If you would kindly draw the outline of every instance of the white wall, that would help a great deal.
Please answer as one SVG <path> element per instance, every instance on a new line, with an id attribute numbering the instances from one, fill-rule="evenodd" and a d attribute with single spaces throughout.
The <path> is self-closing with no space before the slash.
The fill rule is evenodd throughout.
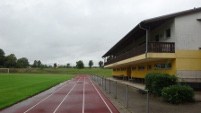
<path id="1" fill-rule="evenodd" d="M 201 21 L 197 21 L 197 19 L 201 18 L 201 12 L 197 13 L 196 13 L 183 16 L 177 17 L 175 19 L 175 34 L 176 49 L 193 50 L 198 50 L 199 47 L 201 47 Z"/>
<path id="2" fill-rule="evenodd" d="M 175 30 L 174 23 L 174 19 L 169 21 L 168 21 L 160 26 L 156 28 L 150 32 L 150 37 L 149 41 L 155 41 L 155 36 L 158 35 L 160 36 L 159 41 L 162 42 L 175 42 L 175 35 L 174 37 Z M 165 34 L 167 34 L 164 32 L 168 29 L 172 30 L 171 31 L 171 37 L 167 38 L 165 38 Z"/>
<path id="3" fill-rule="evenodd" d="M 165 23 L 155 29 L 150 32 L 150 36 L 149 41 L 155 41 L 155 36 L 158 35 L 160 36 L 159 41 L 162 42 L 175 42 L 175 49 L 190 50 L 198 50 L 199 47 L 201 47 L 201 21 L 196 20 L 201 18 L 201 12 L 198 13 L 196 13 L 183 16 L 176 17 L 176 18 Z M 165 36 L 165 32 L 169 27 L 171 31 L 171 37 L 166 39 Z"/>

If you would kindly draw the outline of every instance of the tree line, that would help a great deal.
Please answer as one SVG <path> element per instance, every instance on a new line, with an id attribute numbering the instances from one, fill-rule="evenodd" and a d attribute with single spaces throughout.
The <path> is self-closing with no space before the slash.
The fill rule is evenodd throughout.
<path id="1" fill-rule="evenodd" d="M 15 55 L 16 54 L 12 54 L 5 56 L 5 52 L 1 49 L 0 50 L 0 68 L 25 68 L 29 66 L 29 62 L 27 58 L 25 57 L 24 57 L 17 59 Z"/>
<path id="2" fill-rule="evenodd" d="M 75 68 L 82 69 L 86 67 L 83 62 L 84 61 L 80 60 L 76 62 L 76 66 L 71 66 L 70 63 L 68 63 L 65 65 L 57 65 L 57 63 L 54 63 L 53 67 L 54 65 L 54 68 Z M 88 67 L 91 68 L 92 68 L 94 64 L 93 60 L 89 60 Z M 99 67 L 103 67 L 103 61 L 99 61 L 99 63 L 98 61 Z"/>
<path id="3" fill-rule="evenodd" d="M 76 62 L 76 68 L 81 69 L 85 67 L 83 62 L 84 61 L 80 60 Z M 88 68 L 92 68 L 93 64 L 94 64 L 93 61 L 94 60 L 89 60 L 88 66 L 90 67 Z M 98 65 L 99 63 L 99 67 L 103 67 L 103 61 L 99 61 Z"/>
<path id="4" fill-rule="evenodd" d="M 0 68 L 25 68 L 29 67 L 36 68 L 42 68 L 40 69 L 51 67 L 57 68 L 60 67 L 65 68 L 63 67 L 67 68 L 71 68 L 74 67 L 70 65 L 70 63 L 65 64 L 67 65 L 62 65 L 58 66 L 55 62 L 53 66 L 48 66 L 44 64 L 39 60 L 34 60 L 33 64 L 31 66 L 29 63 L 28 59 L 25 57 L 24 57 L 17 59 L 18 58 L 14 55 L 16 54 L 12 54 L 5 56 L 5 52 L 0 47 Z M 82 60 L 80 60 L 76 62 L 76 64 L 75 68 L 81 69 L 85 67 L 85 66 Z M 88 65 L 90 69 L 93 65 L 94 65 L 93 60 L 89 60 L 89 61 Z M 103 67 L 103 61 L 99 61 L 99 67 Z"/>

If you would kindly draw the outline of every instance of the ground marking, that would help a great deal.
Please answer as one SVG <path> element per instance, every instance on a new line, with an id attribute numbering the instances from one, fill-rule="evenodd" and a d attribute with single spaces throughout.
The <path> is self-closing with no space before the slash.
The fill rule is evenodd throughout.
<path id="1" fill-rule="evenodd" d="M 110 112 L 111 113 L 113 113 L 109 106 L 108 105 L 105 101 L 100 93 L 97 89 L 94 84 L 89 77 L 88 77 L 92 84 L 95 89 L 101 98 L 102 100 L 105 104 Z"/>
<path id="2" fill-rule="evenodd" d="M 72 91 L 77 83 L 81 78 L 79 78 L 79 79 L 76 83 L 75 85 L 74 83 L 74 85 L 71 89 L 63 99 L 54 111 L 53 113 L 57 113 L 56 112 L 61 105 L 69 95 Z"/>
<path id="3" fill-rule="evenodd" d="M 82 109 L 82 113 L 84 113 L 85 101 L 85 77 L 84 77 L 83 90 L 83 98 Z"/>
<path id="4" fill-rule="evenodd" d="M 66 86 L 66 82 L 62 87 L 57 90 L 49 95 L 47 97 L 40 101 L 36 104 L 24 112 L 25 113 L 26 113 L 38 105 L 42 102 L 49 98 L 51 96 L 55 93 L 60 90 L 65 86 Z"/>

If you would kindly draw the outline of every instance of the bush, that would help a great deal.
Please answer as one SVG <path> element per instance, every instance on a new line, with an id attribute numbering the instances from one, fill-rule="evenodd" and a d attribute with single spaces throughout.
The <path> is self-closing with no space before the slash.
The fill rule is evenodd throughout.
<path id="1" fill-rule="evenodd" d="M 194 100 L 194 93 L 193 89 L 189 86 L 185 86 L 184 84 L 184 86 L 180 85 L 174 85 L 172 86 L 166 87 L 162 89 L 162 97 L 164 101 L 174 104 L 177 104 L 187 102 L 193 102 Z"/>
<path id="2" fill-rule="evenodd" d="M 157 75 L 161 73 L 156 73 L 152 72 L 154 73 L 148 73 L 145 78 L 145 87 L 148 91 L 149 90 L 150 93 L 153 93 L 153 89 L 154 91 L 153 86 L 153 82 L 154 82 L 156 78 L 156 74 Z"/>
<path id="3" fill-rule="evenodd" d="M 146 89 L 148 89 L 150 93 L 154 95 L 155 96 L 159 96 L 157 97 L 161 96 L 161 92 L 164 87 L 166 87 L 177 84 L 177 77 L 175 76 L 170 76 L 169 74 L 161 73 L 148 73 L 145 78 L 145 81 Z"/>

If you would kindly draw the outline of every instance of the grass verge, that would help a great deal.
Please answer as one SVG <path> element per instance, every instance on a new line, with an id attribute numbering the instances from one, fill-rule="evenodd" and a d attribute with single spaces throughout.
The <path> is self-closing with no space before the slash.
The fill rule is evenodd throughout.
<path id="1" fill-rule="evenodd" d="M 46 68 L 42 69 L 38 68 L 11 68 L 10 71 L 10 73 L 40 73 L 41 75 L 41 73 L 45 74 L 43 73 L 59 74 L 66 74 L 77 75 L 82 74 L 86 75 L 89 74 L 101 76 L 108 77 L 112 77 L 112 69 L 102 68 L 90 68 L 92 69 L 88 68 L 81 69 L 73 68 Z"/>
<path id="2" fill-rule="evenodd" d="M 10 106 L 18 102 L 35 95 L 56 85 L 67 80 L 68 80 L 75 76 L 73 75 L 49 74 L 0 74 L 0 109 Z"/>

